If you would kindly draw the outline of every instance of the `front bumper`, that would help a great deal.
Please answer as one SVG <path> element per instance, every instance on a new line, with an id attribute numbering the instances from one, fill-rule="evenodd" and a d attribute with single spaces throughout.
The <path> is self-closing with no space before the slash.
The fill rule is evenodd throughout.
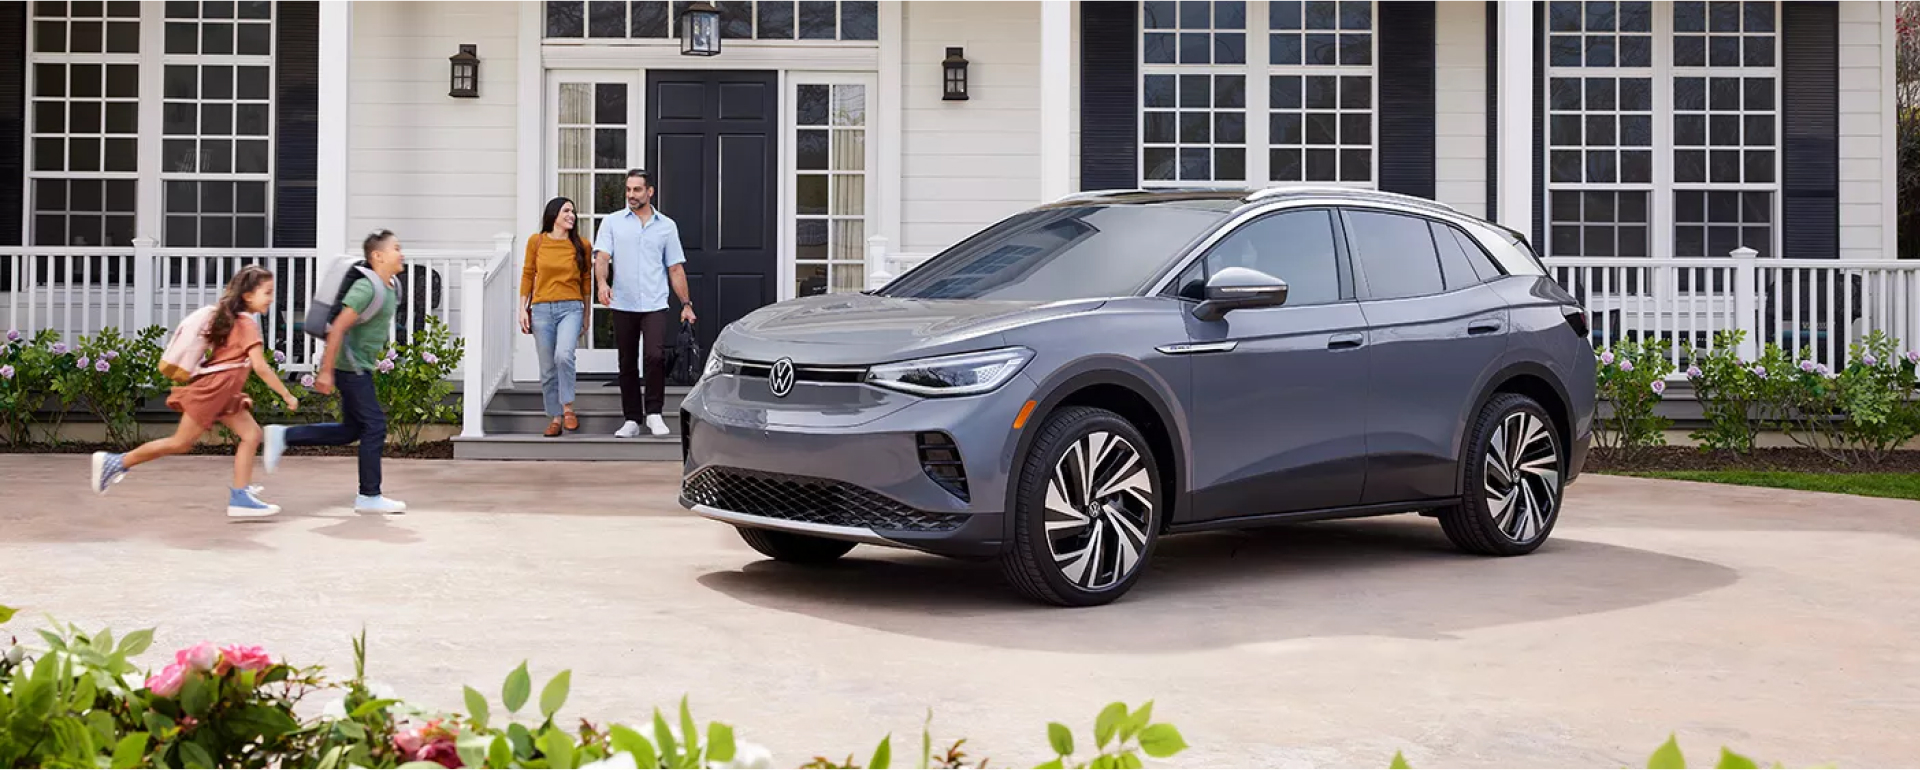
<path id="1" fill-rule="evenodd" d="M 702 383 L 682 401 L 681 428 L 684 461 L 680 504 L 698 515 L 737 526 L 772 529 L 838 540 L 907 548 L 956 557 L 985 557 L 999 554 L 1007 541 L 1005 507 L 1008 470 L 1017 433 L 1011 425 L 1034 385 L 1021 374 L 993 393 L 961 398 L 924 399 L 884 392 L 866 385 L 797 386 L 790 399 L 774 402 L 756 379 L 723 375 Z M 936 480 L 923 464 L 922 443 L 929 434 L 951 439 L 965 477 L 962 487 Z"/>

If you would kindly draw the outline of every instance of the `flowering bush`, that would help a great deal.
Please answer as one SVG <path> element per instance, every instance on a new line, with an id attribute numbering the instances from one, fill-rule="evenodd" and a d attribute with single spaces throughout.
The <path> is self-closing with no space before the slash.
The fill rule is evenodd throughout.
<path id="1" fill-rule="evenodd" d="M 30 336 L 11 329 L 0 341 L 0 426 L 4 426 L 10 445 L 23 446 L 33 443 L 32 429 L 36 413 L 57 396 L 52 386 L 63 372 L 73 365 L 71 354 L 59 340 L 57 332 L 44 330 Z M 65 404 L 58 404 L 54 412 L 55 425 L 46 432 L 49 443 L 57 441 L 59 420 L 64 416 Z"/>
<path id="2" fill-rule="evenodd" d="M 1739 357 L 1737 349 L 1746 336 L 1743 330 L 1716 332 L 1712 351 L 1691 351 L 1693 363 L 1686 372 L 1708 425 L 1690 435 L 1705 449 L 1748 454 L 1755 448 L 1759 433 L 1790 399 L 1795 384 L 1791 359 L 1774 344 L 1768 344 L 1759 360 L 1750 362 Z M 1801 361 L 1803 372 L 1812 373 L 1815 369 L 1811 362 Z"/>
<path id="3" fill-rule="evenodd" d="M 1596 445 L 1630 458 L 1649 447 L 1665 444 L 1664 431 L 1672 421 L 1653 412 L 1666 390 L 1665 376 L 1672 371 L 1667 341 L 1638 342 L 1626 340 L 1614 348 L 1597 351 L 1598 396 L 1610 402 L 1613 416 L 1595 420 Z"/>
<path id="4" fill-rule="evenodd" d="M 1841 463 L 1876 463 L 1920 433 L 1920 403 L 1915 402 L 1916 364 L 1920 362 L 1920 351 L 1898 352 L 1896 341 L 1876 329 L 1849 349 L 1849 363 L 1838 373 L 1806 360 L 1790 375 L 1772 412 L 1779 425 L 1797 444 L 1816 450 Z"/>
<path id="5" fill-rule="evenodd" d="M 84 406 L 106 425 L 108 443 L 126 447 L 139 442 L 135 413 L 148 399 L 167 390 L 173 384 L 157 369 L 163 350 L 160 340 L 168 333 L 165 327 L 148 326 L 132 338 L 123 337 L 116 328 L 107 328 L 92 336 L 82 336 L 71 353 L 72 364 L 57 368 L 53 388 L 65 405 L 79 404 Z"/>
<path id="6" fill-rule="evenodd" d="M 377 395 L 388 417 L 389 442 L 403 451 L 418 446 L 420 428 L 425 424 L 454 422 L 460 413 L 449 400 L 454 388 L 449 378 L 464 356 L 464 341 L 454 338 L 448 327 L 436 317 L 429 316 L 413 334 L 411 341 L 390 346 L 376 368 L 374 379 Z"/>

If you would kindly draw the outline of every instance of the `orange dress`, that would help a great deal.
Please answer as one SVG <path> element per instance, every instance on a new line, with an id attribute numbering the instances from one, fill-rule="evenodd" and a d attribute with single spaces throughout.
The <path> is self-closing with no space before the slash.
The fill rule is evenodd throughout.
<path id="1" fill-rule="evenodd" d="M 225 416 L 252 408 L 244 390 L 252 369 L 248 361 L 251 348 L 264 344 L 261 330 L 251 315 L 243 314 L 237 317 L 225 343 L 212 351 L 205 365 L 240 363 L 237 367 L 199 375 L 185 385 L 173 388 L 166 404 L 170 408 L 192 418 L 201 425 L 210 427 Z"/>

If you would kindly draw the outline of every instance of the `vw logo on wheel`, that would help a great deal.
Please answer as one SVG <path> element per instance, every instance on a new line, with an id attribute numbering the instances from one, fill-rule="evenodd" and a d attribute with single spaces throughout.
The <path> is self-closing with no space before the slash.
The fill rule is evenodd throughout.
<path id="1" fill-rule="evenodd" d="M 795 372 L 793 363 L 790 358 L 783 357 L 772 364 L 769 379 L 769 386 L 773 396 L 784 398 L 791 392 L 795 382 Z"/>

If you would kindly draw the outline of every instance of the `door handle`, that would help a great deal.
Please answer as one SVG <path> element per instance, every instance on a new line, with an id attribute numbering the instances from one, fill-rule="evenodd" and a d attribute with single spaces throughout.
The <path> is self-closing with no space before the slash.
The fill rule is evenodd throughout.
<path id="1" fill-rule="evenodd" d="M 1364 344 L 1365 337 L 1362 333 L 1336 334 L 1330 337 L 1327 346 L 1329 350 L 1342 350 L 1358 348 Z"/>
<path id="2" fill-rule="evenodd" d="M 1504 325 L 1502 321 L 1495 319 L 1475 321 L 1468 326 L 1468 335 L 1482 335 L 1500 332 Z"/>

